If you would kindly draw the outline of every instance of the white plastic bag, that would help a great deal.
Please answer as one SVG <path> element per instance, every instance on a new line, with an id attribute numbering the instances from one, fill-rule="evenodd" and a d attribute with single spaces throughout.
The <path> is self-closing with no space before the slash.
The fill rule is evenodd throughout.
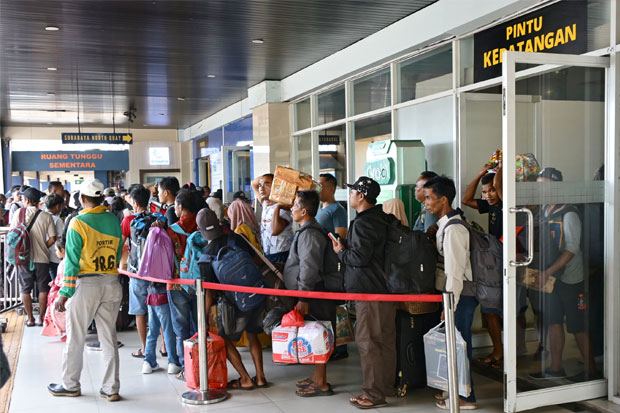
<path id="1" fill-rule="evenodd" d="M 444 391 L 448 391 L 448 369 L 446 340 L 444 323 L 443 321 L 424 335 L 424 346 L 428 386 L 439 389 Z M 459 396 L 468 397 L 471 392 L 470 369 L 469 361 L 467 357 L 467 345 L 459 331 L 455 328 L 456 336 L 456 348 Z"/>

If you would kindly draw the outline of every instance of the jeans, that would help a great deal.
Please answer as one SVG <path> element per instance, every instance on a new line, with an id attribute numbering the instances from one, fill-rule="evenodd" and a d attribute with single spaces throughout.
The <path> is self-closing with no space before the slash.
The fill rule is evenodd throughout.
<path id="1" fill-rule="evenodd" d="M 156 364 L 156 353 L 157 341 L 160 331 L 161 326 L 163 330 L 163 339 L 165 343 L 168 355 L 168 363 L 180 365 L 175 342 L 176 337 L 173 330 L 170 306 L 167 304 L 157 306 L 148 305 L 148 321 L 149 331 L 146 339 L 145 356 L 145 360 L 154 368 Z"/>
<path id="2" fill-rule="evenodd" d="M 167 292 L 170 306 L 173 330 L 177 338 L 177 353 L 181 367 L 184 368 L 184 354 L 183 341 L 191 337 L 197 331 L 197 299 L 195 294 L 191 294 L 183 290 L 170 290 Z"/>
<path id="3" fill-rule="evenodd" d="M 467 402 L 476 402 L 476 399 L 474 391 L 474 385 L 471 365 L 472 367 L 472 336 L 471 329 L 475 310 L 478 305 L 478 302 L 475 297 L 469 296 L 461 296 L 455 312 L 455 327 L 461 334 L 467 345 L 467 355 L 470 366 L 470 371 L 471 393 L 467 398 L 461 396 L 461 399 Z"/>

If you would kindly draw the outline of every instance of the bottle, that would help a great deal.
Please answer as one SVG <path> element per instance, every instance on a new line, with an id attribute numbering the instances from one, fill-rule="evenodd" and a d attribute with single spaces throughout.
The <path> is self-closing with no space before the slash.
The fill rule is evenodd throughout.
<path id="1" fill-rule="evenodd" d="M 586 310 L 586 304 L 583 292 L 578 295 L 577 304 L 578 311 L 579 310 Z"/>

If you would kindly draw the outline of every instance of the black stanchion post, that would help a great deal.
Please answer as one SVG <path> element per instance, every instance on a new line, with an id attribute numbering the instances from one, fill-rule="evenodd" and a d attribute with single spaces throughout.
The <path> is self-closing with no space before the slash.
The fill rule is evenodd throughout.
<path id="1" fill-rule="evenodd" d="M 182 396 L 182 401 L 187 404 L 200 405 L 211 404 L 220 402 L 226 399 L 228 395 L 225 390 L 215 389 L 209 389 L 208 384 L 208 366 L 207 343 L 206 312 L 205 295 L 202 286 L 201 278 L 196 281 L 197 308 L 198 316 L 198 333 L 200 389 L 186 392 Z"/>
<path id="2" fill-rule="evenodd" d="M 447 359 L 448 369 L 448 382 L 449 406 L 450 412 L 457 413 L 460 411 L 460 403 L 458 387 L 457 355 L 456 350 L 456 333 L 454 311 L 455 311 L 454 298 L 453 294 L 448 292 L 443 294 L 444 314 L 445 323 Z"/>

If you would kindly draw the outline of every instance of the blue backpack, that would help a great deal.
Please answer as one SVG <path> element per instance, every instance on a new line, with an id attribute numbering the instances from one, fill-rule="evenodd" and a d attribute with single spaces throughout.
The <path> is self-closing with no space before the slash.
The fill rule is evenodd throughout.
<path id="1" fill-rule="evenodd" d="M 181 262 L 177 263 L 180 279 L 189 279 L 193 280 L 200 279 L 200 271 L 198 261 L 203 251 L 207 244 L 207 242 L 199 231 L 196 231 L 190 234 L 186 233 L 178 224 L 174 224 L 169 227 L 176 233 L 186 235 L 187 237 L 185 250 L 183 258 Z M 193 287 L 183 285 L 183 288 L 187 291 L 193 290 Z"/>
<path id="2" fill-rule="evenodd" d="M 211 263 L 216 276 L 221 284 L 225 284 L 249 287 L 264 288 L 265 284 L 263 277 L 257 266 L 248 252 L 238 247 L 234 236 L 230 236 L 227 245 L 219 250 L 217 256 L 211 258 Z M 264 301 L 265 295 L 253 293 L 245 293 L 226 291 L 225 295 L 231 303 L 235 303 L 236 307 L 242 312 L 246 312 L 255 308 Z"/>

